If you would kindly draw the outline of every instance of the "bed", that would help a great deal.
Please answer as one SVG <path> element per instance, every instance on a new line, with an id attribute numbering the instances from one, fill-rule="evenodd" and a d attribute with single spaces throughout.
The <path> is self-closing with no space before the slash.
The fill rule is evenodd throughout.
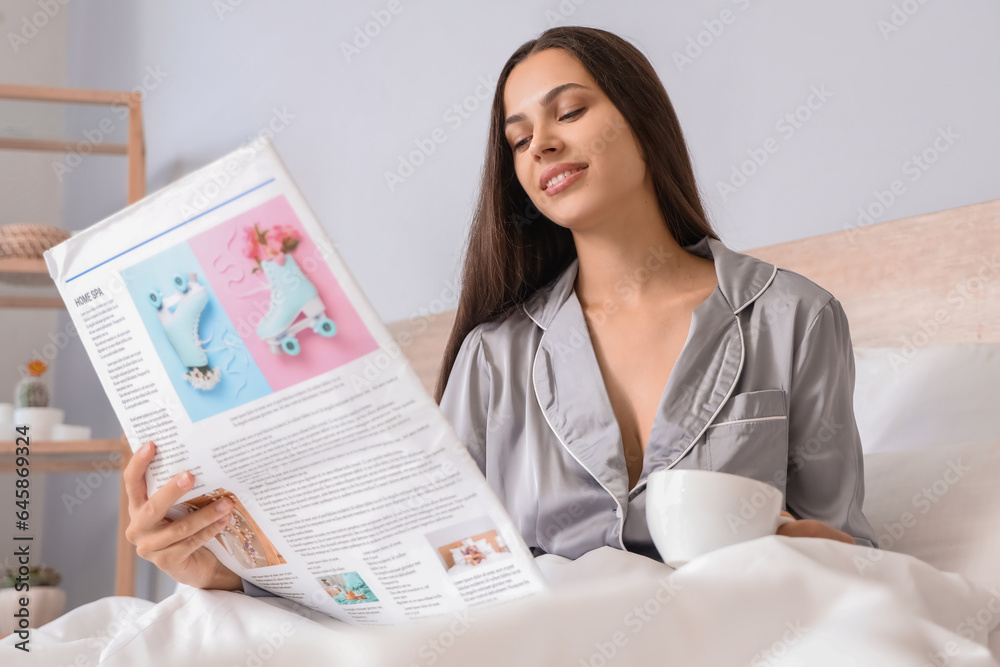
<path id="1" fill-rule="evenodd" d="M 805 275 L 835 294 L 848 313 L 856 358 L 855 407 L 865 449 L 866 513 L 878 535 L 880 550 L 826 540 L 769 536 L 709 553 L 676 570 L 643 557 L 605 547 L 573 561 L 545 554 L 536 560 L 552 587 L 548 595 L 412 627 L 357 628 L 317 614 L 290 601 L 181 587 L 160 604 L 132 598 L 105 598 L 75 610 L 32 633 L 31 655 L 12 649 L 14 637 L 0 641 L 4 665 L 230 665 L 561 665 L 584 666 L 666 664 L 705 665 L 1000 665 L 1000 429 L 995 401 L 1000 365 L 1000 200 L 753 249 L 748 253 Z M 395 323 L 389 329 L 410 341 L 403 349 L 430 391 L 454 313 L 448 312 Z"/>

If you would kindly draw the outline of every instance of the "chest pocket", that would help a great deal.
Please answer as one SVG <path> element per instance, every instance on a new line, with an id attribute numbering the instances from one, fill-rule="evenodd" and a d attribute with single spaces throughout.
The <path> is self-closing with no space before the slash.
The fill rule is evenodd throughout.
<path id="1" fill-rule="evenodd" d="M 769 389 L 733 395 L 706 431 L 706 446 L 709 469 L 749 477 L 773 485 L 784 493 L 787 470 L 788 452 L 788 423 L 785 391 L 780 389 Z"/>

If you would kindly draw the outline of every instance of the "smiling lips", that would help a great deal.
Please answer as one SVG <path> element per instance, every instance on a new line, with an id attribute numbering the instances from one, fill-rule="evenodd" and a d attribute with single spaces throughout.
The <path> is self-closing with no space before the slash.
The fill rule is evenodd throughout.
<path id="1" fill-rule="evenodd" d="M 542 173 L 539 183 L 541 189 L 551 196 L 564 189 L 581 177 L 575 174 L 586 169 L 587 165 L 583 163 L 560 163 L 548 168 Z"/>

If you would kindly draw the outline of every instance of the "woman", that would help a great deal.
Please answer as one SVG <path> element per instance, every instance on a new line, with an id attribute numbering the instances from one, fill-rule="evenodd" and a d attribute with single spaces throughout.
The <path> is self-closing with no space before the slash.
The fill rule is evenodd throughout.
<path id="1" fill-rule="evenodd" d="M 668 467 L 716 470 L 759 479 L 783 491 L 792 521 L 777 530 L 782 535 L 821 537 L 873 547 L 874 532 L 861 510 L 864 496 L 862 452 L 853 413 L 853 355 L 846 316 L 838 300 L 806 278 L 725 248 L 706 221 L 681 131 L 669 99 L 650 64 L 631 44 L 603 30 L 568 27 L 551 29 L 517 49 L 501 72 L 493 105 L 484 180 L 464 267 L 462 293 L 436 391 L 441 405 L 535 554 L 547 551 L 572 558 L 607 544 L 658 558 L 645 523 L 644 483 L 651 470 Z"/>
<path id="2" fill-rule="evenodd" d="M 638 50 L 610 32 L 562 26 L 520 46 L 502 69 L 493 103 L 484 177 L 465 262 L 459 307 L 438 383 L 437 400 L 534 553 L 553 553 L 573 558 L 605 544 L 659 558 L 645 524 L 644 483 L 650 471 L 666 467 L 718 470 L 756 478 L 783 492 L 792 521 L 777 529 L 781 535 L 825 538 L 873 547 L 874 532 L 861 510 L 864 494 L 861 447 L 853 413 L 854 365 L 847 319 L 839 302 L 809 279 L 725 248 L 706 220 L 678 119 L 654 70 Z M 137 452 L 125 473 L 132 519 L 128 535 L 141 554 L 179 581 L 198 587 L 239 589 L 242 581 L 202 546 L 220 531 L 229 509 L 206 507 L 171 526 L 162 518 L 192 484 L 185 472 L 147 500 L 143 474 L 154 453 L 151 445 Z"/>

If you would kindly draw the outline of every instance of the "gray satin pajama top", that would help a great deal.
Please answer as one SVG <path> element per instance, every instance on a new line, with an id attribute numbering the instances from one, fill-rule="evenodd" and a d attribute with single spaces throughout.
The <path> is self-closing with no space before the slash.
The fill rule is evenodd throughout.
<path id="1" fill-rule="evenodd" d="M 661 397 L 639 481 L 630 492 L 621 436 L 574 287 L 578 260 L 504 321 L 479 324 L 463 341 L 440 405 L 535 555 L 548 552 L 573 559 L 604 544 L 658 558 L 646 525 L 644 491 L 649 473 L 660 468 L 689 468 L 727 472 L 767 482 L 782 492 L 787 510 L 798 518 L 818 519 L 853 536 L 857 545 L 874 546 L 875 533 L 862 511 L 864 488 L 862 448 L 853 410 L 855 367 L 848 322 L 839 300 L 805 277 L 727 248 L 722 242 L 705 237 L 685 250 L 714 261 L 719 285 L 694 311 L 689 334 Z"/>

